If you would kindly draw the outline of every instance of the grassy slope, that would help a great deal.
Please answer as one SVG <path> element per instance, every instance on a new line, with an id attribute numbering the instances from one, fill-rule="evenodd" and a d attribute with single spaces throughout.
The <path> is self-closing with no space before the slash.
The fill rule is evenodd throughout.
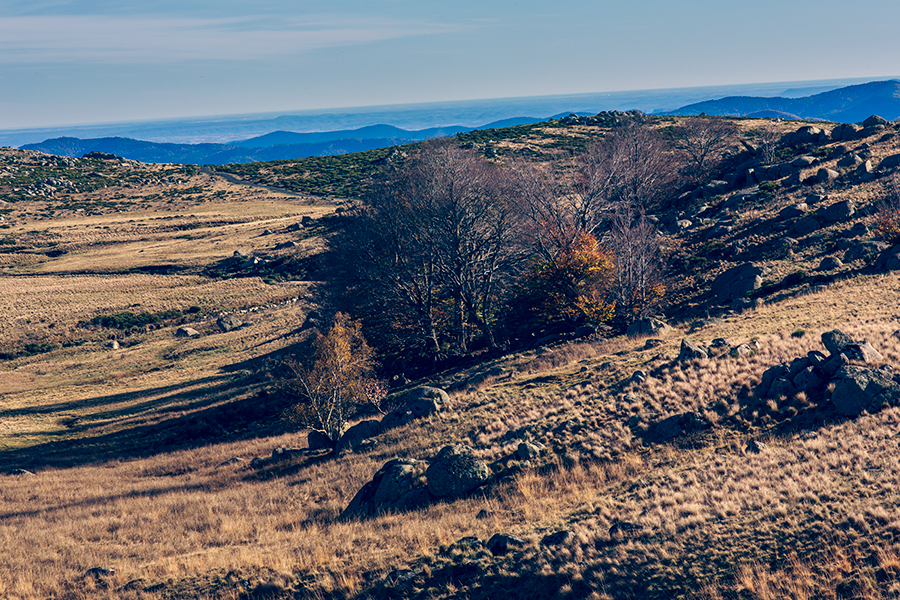
<path id="1" fill-rule="evenodd" d="M 302 459 L 253 467 L 248 463 L 280 446 L 305 446 L 304 434 L 290 432 L 276 417 L 282 407 L 256 375 L 259 361 L 301 339 L 309 284 L 246 277 L 207 279 L 204 271 L 241 249 L 276 258 L 276 245 L 294 239 L 302 252 L 315 252 L 316 242 L 286 228 L 304 215 L 321 216 L 333 207 L 233 185 L 194 172 L 178 183 L 110 187 L 80 194 L 83 203 L 105 193 L 116 205 L 92 203 L 93 216 L 73 208 L 69 197 L 9 200 L 0 303 L 8 318 L 0 330 L 3 347 L 46 342 L 59 348 L 0 362 L 0 472 L 27 467 L 36 475 L 2 476 L 0 514 L 0 595 L 11 598 L 238 598 L 251 589 L 305 597 L 304 589 L 335 597 L 731 597 L 740 589 L 744 597 L 894 597 L 900 590 L 897 437 L 900 427 L 897 408 L 849 421 L 836 418 L 824 404 L 790 420 L 780 406 L 760 410 L 739 392 L 770 365 L 819 348 L 818 335 L 834 327 L 867 339 L 894 365 L 900 364 L 900 342 L 895 335 L 900 276 L 868 273 L 861 263 L 828 275 L 846 276 L 819 290 L 809 278 L 772 292 L 775 303 L 712 320 L 689 336 L 700 341 L 761 342 L 756 356 L 679 365 L 671 361 L 692 322 L 685 320 L 650 352 L 641 338 L 569 343 L 522 353 L 435 379 L 444 385 L 501 365 L 509 375 L 454 395 L 450 412 L 385 434 L 368 454 Z M 466 441 L 487 461 L 507 457 L 524 436 L 543 442 L 554 452 L 490 494 L 360 523 L 335 519 L 356 491 L 390 456 L 431 457 L 445 442 Z M 843 223 L 812 235 L 793 256 L 760 253 L 775 280 L 799 269 L 810 271 L 852 224 Z M 762 224 L 805 192 L 786 189 L 771 202 L 742 209 L 736 230 L 724 242 L 747 238 L 764 250 L 779 235 Z M 711 430 L 666 445 L 642 441 L 642 426 L 685 411 L 701 411 L 719 424 Z M 79 321 L 124 311 L 182 312 L 145 329 L 125 332 L 79 327 Z M 739 259 L 709 245 L 701 229 L 673 241 L 684 253 L 706 258 L 705 277 Z M 526 539 L 526 549 L 501 559 L 459 539 L 475 535 L 483 541 L 500 530 Z M 219 313 L 237 310 L 252 326 L 220 334 L 213 321 Z M 537 544 L 545 532 L 572 530 L 573 543 L 550 551 Z M 832 193 L 871 203 L 879 192 L 873 183 Z M 413 579 L 395 588 L 380 582 L 395 567 L 412 569 Z M 639 536 L 623 540 L 608 531 L 619 520 L 642 526 Z M 538 148 L 543 136 L 491 141 L 513 149 Z M 678 288 L 672 295 L 686 312 L 704 292 Z M 124 164 L 136 182 L 153 180 L 150 166 Z M 202 331 L 199 339 L 174 338 L 174 329 L 184 322 Z M 750 438 L 768 442 L 769 451 L 753 456 L 743 451 Z M 637 368 L 650 374 L 641 386 L 626 383 Z M 109 576 L 83 576 L 93 566 L 115 569 Z M 107 168 L 114 183 L 117 166 L 75 164 L 75 169 Z M 104 347 L 114 332 L 122 348 Z M 169 266 L 164 273 L 146 271 L 161 263 Z M 36 158 L 11 151 L 24 164 Z M 874 153 L 895 153 L 883 143 Z"/>

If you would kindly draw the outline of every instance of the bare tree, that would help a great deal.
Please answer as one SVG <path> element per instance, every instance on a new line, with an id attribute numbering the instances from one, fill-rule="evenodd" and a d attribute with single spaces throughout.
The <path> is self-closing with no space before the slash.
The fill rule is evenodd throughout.
<path id="1" fill-rule="evenodd" d="M 615 265 L 614 281 L 611 287 L 611 295 L 617 310 L 617 318 L 628 324 L 636 320 L 647 316 L 658 304 L 665 292 L 663 281 L 663 259 L 656 227 L 641 213 L 631 207 L 623 206 L 617 211 L 604 244 L 611 251 Z"/>
<path id="2" fill-rule="evenodd" d="M 696 181 L 700 181 L 706 178 L 721 158 L 725 150 L 733 144 L 737 131 L 735 125 L 726 119 L 719 117 L 698 116 L 687 118 L 677 129 L 678 147 L 683 151 L 687 158 L 687 167 L 688 175 Z"/>

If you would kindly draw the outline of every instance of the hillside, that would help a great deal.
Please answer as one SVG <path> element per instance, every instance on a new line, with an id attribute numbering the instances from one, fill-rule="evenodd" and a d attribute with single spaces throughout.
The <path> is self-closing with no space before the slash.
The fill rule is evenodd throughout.
<path id="1" fill-rule="evenodd" d="M 149 164 L 114 157 L 64 158 L 18 149 L 0 149 L 0 334 L 0 595 L 9 598 L 647 598 L 892 598 L 900 593 L 898 510 L 900 395 L 894 370 L 900 366 L 900 249 L 883 241 L 877 225 L 898 197 L 899 124 L 869 119 L 865 128 L 739 118 L 734 137 L 702 178 L 678 180 L 652 214 L 667 259 L 666 292 L 656 314 L 627 335 L 608 329 L 555 332 L 494 353 L 476 351 L 413 382 L 395 379 L 385 417 L 368 408 L 352 416 L 360 436 L 331 451 L 286 417 L 291 401 L 277 384 L 280 364 L 313 338 L 331 267 L 326 251 L 346 228 L 355 197 L 417 152 L 417 145 L 344 156 L 226 166 L 221 174 L 191 165 Z M 520 160 L 572 174 L 580 153 L 633 119 L 675 141 L 686 120 L 606 113 L 458 135 L 454 143 L 506 169 Z M 436 464 L 450 456 L 467 456 L 466 470 L 488 469 L 473 489 L 440 496 Z M 405 403 L 422 384 L 447 390 L 424 416 Z M 865 373 L 876 401 L 838 374 Z"/>
<path id="2" fill-rule="evenodd" d="M 728 97 L 691 104 L 667 113 L 673 115 L 696 115 L 703 114 L 725 116 L 752 116 L 756 113 L 768 111 L 793 115 L 801 119 L 815 119 L 843 123 L 859 123 L 873 114 L 881 115 L 890 120 L 900 119 L 900 82 L 893 80 L 850 86 L 800 98 Z"/>

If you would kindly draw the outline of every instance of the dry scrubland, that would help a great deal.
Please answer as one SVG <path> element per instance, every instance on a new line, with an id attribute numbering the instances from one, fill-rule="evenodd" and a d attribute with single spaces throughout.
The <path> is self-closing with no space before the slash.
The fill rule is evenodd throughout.
<path id="1" fill-rule="evenodd" d="M 227 182 L 205 173 L 123 162 L 133 183 L 117 187 L 108 165 L 109 185 L 78 196 L 109 199 L 91 208 L 46 197 L 5 205 L 0 266 L 0 349 L 24 349 L 0 363 L 0 597 L 15 599 L 61 598 L 490 598 L 900 598 L 899 408 L 845 420 L 826 410 L 827 399 L 774 399 L 762 404 L 748 392 L 769 366 L 821 348 L 820 334 L 836 327 L 873 344 L 889 364 L 900 365 L 900 274 L 871 274 L 849 263 L 824 287 L 804 282 L 757 308 L 702 321 L 680 321 L 650 350 L 643 338 L 573 341 L 537 348 L 437 376 L 430 383 L 480 382 L 453 393 L 450 410 L 381 434 L 372 450 L 338 457 L 322 454 L 250 465 L 280 447 L 304 447 L 306 436 L 279 418 L 284 405 L 266 390 L 263 362 L 310 334 L 303 329 L 315 283 L 271 275 L 223 277 L 235 249 L 277 260 L 316 253 L 327 227 L 291 228 L 306 215 L 322 223 L 334 204 Z M 486 461 L 505 460 L 524 437 L 553 450 L 485 494 L 364 521 L 337 518 L 359 488 L 392 456 L 430 459 L 445 443 L 466 442 Z M 763 260 L 775 279 L 800 268 L 811 272 L 849 225 L 837 223 L 790 256 L 770 254 Z M 687 411 L 701 414 L 716 426 L 666 443 L 649 443 L 641 436 L 652 423 Z M 800 198 L 786 194 L 735 216 L 736 231 L 763 248 L 775 234 L 766 226 L 749 230 Z M 674 362 L 684 335 L 697 342 L 759 343 L 753 356 Z M 88 325 L 92 317 L 126 312 L 171 316 L 126 331 Z M 495 558 L 467 536 L 484 541 L 498 531 L 524 538 L 524 550 Z M 875 184 L 864 184 L 834 194 L 870 204 L 879 196 Z M 670 240 L 673 252 L 698 253 L 706 242 L 686 237 Z M 222 334 L 214 320 L 232 312 L 250 325 Z M 697 293 L 687 284 L 674 286 L 672 298 L 689 309 Z M 538 543 L 546 534 L 571 530 L 570 543 L 550 548 Z M 19 167 L 37 169 L 42 158 L 6 150 Z M 503 141 L 500 148 L 535 150 L 538 139 Z M 707 282 L 720 266 L 700 265 L 691 272 Z M 174 330 L 185 324 L 201 335 L 176 339 Z M 769 446 L 759 455 L 745 451 L 751 439 Z M 393 587 L 389 574 L 411 573 L 409 581 Z M 626 536 L 614 531 L 623 521 L 636 527 Z M 629 383 L 636 369 L 648 374 L 644 383 Z M 34 475 L 6 475 L 15 468 L 33 469 Z M 596 135 L 593 129 L 575 127 L 575 135 Z M 897 150 L 876 146 L 879 156 Z"/>

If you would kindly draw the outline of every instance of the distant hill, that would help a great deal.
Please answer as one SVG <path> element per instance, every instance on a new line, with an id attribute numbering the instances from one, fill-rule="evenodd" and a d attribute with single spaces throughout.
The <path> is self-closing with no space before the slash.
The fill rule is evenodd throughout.
<path id="1" fill-rule="evenodd" d="M 292 159 L 352 153 L 405 144 L 477 130 L 536 123 L 542 119 L 519 117 L 494 122 L 480 127 L 453 126 L 410 131 L 387 125 L 375 125 L 352 130 L 306 133 L 278 131 L 246 140 L 223 144 L 208 143 L 196 144 L 184 144 L 149 142 L 123 137 L 110 137 L 87 139 L 64 137 L 49 139 L 40 143 L 24 145 L 23 149 L 70 157 L 80 157 L 90 152 L 101 152 L 148 163 L 205 164 L 218 165 Z"/>
<path id="2" fill-rule="evenodd" d="M 801 98 L 736 96 L 690 104 L 665 114 L 673 115 L 697 115 L 703 113 L 710 115 L 729 116 L 755 116 L 762 114 L 782 113 L 786 115 L 795 115 L 800 118 L 853 123 L 862 121 L 874 113 L 892 121 L 900 118 L 900 80 L 890 80 L 849 86 Z"/>

